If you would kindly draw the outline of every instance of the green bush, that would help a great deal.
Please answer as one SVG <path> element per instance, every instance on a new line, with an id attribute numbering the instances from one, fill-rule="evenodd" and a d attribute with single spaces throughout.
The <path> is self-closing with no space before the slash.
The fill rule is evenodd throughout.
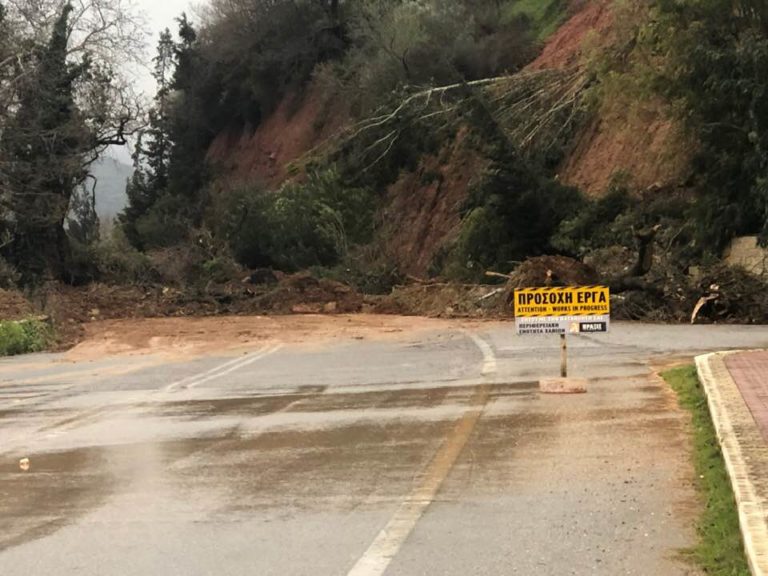
<path id="1" fill-rule="evenodd" d="M 228 193 L 221 202 L 223 206 L 214 212 L 214 226 L 228 241 L 237 262 L 249 267 L 272 267 L 289 271 L 304 269 L 313 266 L 334 266 L 347 254 L 350 244 L 369 242 L 372 236 L 375 204 L 371 192 L 363 188 L 345 187 L 334 169 L 308 175 L 307 182 L 286 184 L 280 191 L 269 192 L 255 188 L 244 188 Z"/>
<path id="2" fill-rule="evenodd" d="M 552 239 L 553 246 L 564 253 L 576 256 L 581 256 L 593 249 L 617 244 L 627 246 L 631 238 L 631 226 L 616 225 L 618 218 L 636 204 L 625 187 L 613 187 L 605 197 L 589 203 L 575 215 L 563 221 Z"/>
<path id="3" fill-rule="evenodd" d="M 0 321 L 0 356 L 9 356 L 44 351 L 52 340 L 52 329 L 46 324 L 36 320 L 24 320 L 20 321 Z"/>
<path id="4" fill-rule="evenodd" d="M 110 235 L 92 248 L 93 255 L 100 280 L 115 283 L 147 283 L 156 280 L 158 275 L 154 269 L 150 260 L 144 253 L 140 252 L 130 244 L 123 231 L 122 226 L 115 226 Z"/>
<path id="5" fill-rule="evenodd" d="M 496 163 L 473 191 L 458 239 L 439 265 L 444 275 L 458 280 L 480 280 L 485 270 L 509 271 L 514 264 L 529 257 L 544 254 L 552 250 L 551 239 L 561 222 L 579 211 L 584 205 L 584 200 L 578 190 L 560 185 L 555 181 L 539 175 L 527 166 L 522 159 L 509 156 L 505 161 Z"/>
<path id="6" fill-rule="evenodd" d="M 189 231 L 191 227 L 191 220 L 188 215 L 190 209 L 189 200 L 179 196 L 165 195 L 160 198 L 145 214 L 137 219 L 135 223 L 136 232 L 144 249 L 164 248 L 181 243 L 188 239 Z"/>

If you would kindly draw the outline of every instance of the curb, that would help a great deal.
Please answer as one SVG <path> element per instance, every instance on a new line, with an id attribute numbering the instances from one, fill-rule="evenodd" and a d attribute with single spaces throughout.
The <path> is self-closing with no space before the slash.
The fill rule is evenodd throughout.
<path id="1" fill-rule="evenodd" d="M 696 363 L 698 375 L 707 396 L 709 408 L 735 495 L 743 540 L 751 572 L 755 576 L 768 576 L 768 520 L 766 516 L 768 489 L 765 472 L 768 468 L 768 446 L 759 431 L 750 411 L 723 360 L 731 353 L 715 353 L 696 357 Z"/>

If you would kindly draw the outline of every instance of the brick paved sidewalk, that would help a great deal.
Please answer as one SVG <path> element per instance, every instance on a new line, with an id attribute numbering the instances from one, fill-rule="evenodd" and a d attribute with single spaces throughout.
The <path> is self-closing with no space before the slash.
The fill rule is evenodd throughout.
<path id="1" fill-rule="evenodd" d="M 768 443 L 768 351 L 735 353 L 724 357 L 725 364 L 730 374 L 737 386 L 764 440 Z"/>
<path id="2" fill-rule="evenodd" d="M 768 576 L 768 352 L 723 352 L 696 357 L 696 364 L 701 382 L 707 395 L 707 401 L 736 499 L 740 524 L 751 572 L 755 576 Z"/>
<path id="3" fill-rule="evenodd" d="M 734 491 L 747 555 L 753 576 L 768 576 L 768 352 L 754 352 L 718 353 L 697 357 L 696 361 L 699 377 L 706 392 L 710 410 Z"/>

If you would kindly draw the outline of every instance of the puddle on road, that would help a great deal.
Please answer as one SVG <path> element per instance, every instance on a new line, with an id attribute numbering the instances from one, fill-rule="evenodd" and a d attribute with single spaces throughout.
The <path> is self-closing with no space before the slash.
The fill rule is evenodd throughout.
<path id="1" fill-rule="evenodd" d="M 461 410 L 477 389 L 477 385 L 458 385 L 432 388 L 397 389 L 377 391 L 351 392 L 343 391 L 328 391 L 327 386 L 305 386 L 292 393 L 271 395 L 216 399 L 190 400 L 167 402 L 152 408 L 161 415 L 189 419 L 199 419 L 220 416 L 258 416 L 278 412 L 322 413 L 339 411 L 358 412 L 380 408 L 417 410 L 437 407 L 450 404 Z M 533 381 L 510 384 L 493 384 L 489 402 L 530 395 L 539 385 Z"/>
<path id="2" fill-rule="evenodd" d="M 323 388 L 301 389 L 292 395 L 175 402 L 137 409 L 135 429 L 143 429 L 142 417 L 164 419 L 164 429 L 175 430 L 177 421 L 215 422 L 217 418 L 241 420 L 243 427 L 206 438 L 168 439 L 162 441 L 78 449 L 49 454 L 30 454 L 31 472 L 19 472 L 17 457 L 0 463 L 0 551 L 50 535 L 97 513 L 100 522 L 138 517 L 141 522 L 161 521 L 176 517 L 205 519 L 252 513 L 284 515 L 307 509 L 334 509 L 342 512 L 400 502 L 444 443 L 478 387 L 470 386 L 356 393 L 327 393 Z M 559 416 L 528 409 L 538 398 L 532 383 L 490 385 L 488 405 L 458 463 L 451 486 L 463 490 L 470 477 L 473 488 L 491 492 L 504 488 L 521 473 L 515 470 L 515 450 L 548 442 L 556 430 Z M 282 409 L 329 415 L 314 428 L 284 427 L 248 433 L 248 425 Z M 421 413 L 446 406 L 451 409 L 433 419 L 420 419 Z M 376 421 L 377 408 L 384 408 L 401 417 Z M 187 435 L 197 434 L 201 425 L 182 428 Z M 335 419 L 342 412 L 348 420 Z"/>
<path id="3" fill-rule="evenodd" d="M 111 472 L 104 467 L 103 450 L 90 449 L 69 452 L 35 455 L 31 456 L 31 471 L 25 472 L 20 471 L 18 460 L 10 457 L 0 462 L 0 552 L 31 540 L 39 539 L 75 521 L 87 511 L 100 505 L 107 497 L 114 482 Z"/>
<path id="4" fill-rule="evenodd" d="M 168 468 L 175 461 L 189 456 L 191 452 L 204 449 L 216 440 L 207 439 L 192 442 L 178 441 L 150 444 L 135 444 L 110 447 L 95 447 L 48 453 L 30 454 L 30 471 L 20 471 L 18 458 L 7 455 L 0 462 L 0 552 L 25 543 L 43 538 L 79 521 L 84 517 L 108 503 L 115 494 L 127 491 L 141 491 L 151 494 L 147 502 L 152 502 L 151 493 L 165 494 L 160 488 L 169 482 Z M 152 516 L 152 506 L 143 511 L 137 511 Z M 121 514 L 114 519 L 124 519 Z"/>

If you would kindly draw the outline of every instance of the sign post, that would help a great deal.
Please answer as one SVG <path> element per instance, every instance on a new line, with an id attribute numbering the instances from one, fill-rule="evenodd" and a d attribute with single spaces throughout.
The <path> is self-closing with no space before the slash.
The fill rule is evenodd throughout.
<path id="1" fill-rule="evenodd" d="M 519 289 L 515 291 L 514 302 L 515 323 L 518 335 L 560 334 L 561 346 L 561 379 L 568 378 L 568 369 L 567 334 L 606 333 L 610 326 L 610 289 L 603 286 L 575 286 L 573 287 L 556 287 Z"/>
<path id="2" fill-rule="evenodd" d="M 567 378 L 568 374 L 567 361 L 567 338 L 566 334 L 560 334 L 561 344 L 561 378 Z"/>

